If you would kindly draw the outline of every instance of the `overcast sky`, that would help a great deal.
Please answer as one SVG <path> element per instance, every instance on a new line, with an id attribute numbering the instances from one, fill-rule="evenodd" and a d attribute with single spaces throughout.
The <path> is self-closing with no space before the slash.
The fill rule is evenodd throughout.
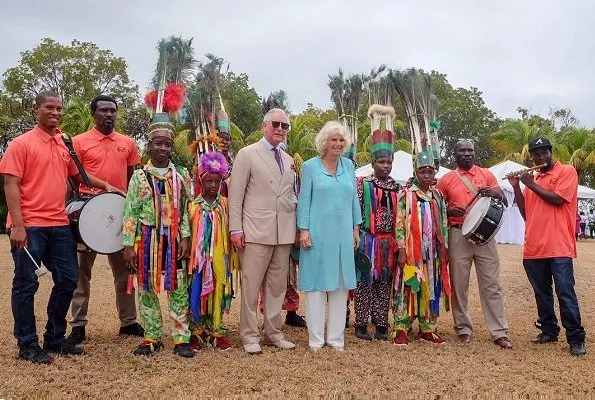
<path id="1" fill-rule="evenodd" d="M 279 88 L 287 91 L 292 111 L 301 111 L 309 101 L 320 108 L 330 106 L 327 76 L 342 67 L 346 73 L 363 73 L 382 63 L 395 68 L 418 67 L 428 70 L 434 69 L 447 74 L 452 85 L 482 89 L 487 105 L 501 116 L 514 116 L 519 105 L 546 116 L 549 107 L 570 107 L 584 126 L 595 127 L 595 89 L 593 76 L 595 56 L 595 0 L 509 0 L 491 1 L 427 0 L 423 1 L 297 0 L 285 1 L 233 0 L 172 0 L 159 2 L 147 0 L 54 0 L 0 0 L 0 71 L 16 65 L 21 51 L 34 47 L 45 36 L 67 44 L 73 39 L 94 42 L 128 61 L 130 77 L 144 90 L 151 76 L 156 56 L 155 46 L 159 38 L 173 34 L 193 38 L 197 56 L 211 51 L 229 62 L 234 73 L 245 72 L 261 96 Z"/>

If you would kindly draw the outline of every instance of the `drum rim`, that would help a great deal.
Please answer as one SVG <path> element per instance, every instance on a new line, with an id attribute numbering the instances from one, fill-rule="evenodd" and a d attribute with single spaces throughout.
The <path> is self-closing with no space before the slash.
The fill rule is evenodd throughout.
<path id="1" fill-rule="evenodd" d="M 486 245 L 492 240 L 493 240 L 501 228 L 504 220 L 504 215 L 507 207 L 503 205 L 505 204 L 500 203 L 502 207 L 500 209 L 500 219 L 498 223 L 489 237 L 484 239 L 481 243 L 477 241 L 471 241 L 480 246 Z M 484 223 L 486 215 L 492 207 L 493 201 L 498 201 L 493 199 L 489 199 L 490 205 L 486 211 L 486 214 L 480 219 L 478 224 L 474 227 L 472 231 L 463 236 L 468 240 L 472 239 L 471 238 L 476 236 L 476 230 Z"/>
<path id="2" fill-rule="evenodd" d="M 485 216 L 485 214 L 475 222 L 475 223 L 469 232 L 465 234 L 464 231 L 465 221 L 463 221 L 463 223 L 461 227 L 461 232 L 464 236 L 472 234 L 473 231 L 478 228 L 482 221 Z M 486 197 L 480 197 L 471 208 L 468 214 L 467 215 L 468 217 L 470 212 L 482 202 L 486 202 L 487 201 L 490 205 L 491 203 L 491 199 Z M 487 209 L 486 210 L 486 214 L 489 207 L 489 205 Z"/>
<path id="3" fill-rule="evenodd" d="M 109 194 L 111 195 L 114 194 L 124 198 L 127 197 L 122 194 L 118 192 L 102 192 L 95 195 L 90 195 L 86 200 L 82 206 L 79 211 L 79 216 L 78 220 L 80 225 L 80 215 L 82 215 L 84 209 L 91 200 L 102 195 Z M 80 232 L 79 228 L 79 235 L 84 245 L 89 249 L 98 254 L 106 255 L 115 254 L 122 251 L 124 246 L 122 244 L 122 248 L 114 252 L 110 253 L 101 252 L 91 248 L 87 243 Z"/>

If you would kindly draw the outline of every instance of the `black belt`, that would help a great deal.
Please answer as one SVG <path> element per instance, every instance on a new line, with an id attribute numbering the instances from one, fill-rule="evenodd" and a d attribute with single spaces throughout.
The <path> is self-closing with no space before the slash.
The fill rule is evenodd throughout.
<path id="1" fill-rule="evenodd" d="M 449 226 L 452 228 L 461 229 L 462 229 L 463 224 L 456 224 L 454 225 Z"/>

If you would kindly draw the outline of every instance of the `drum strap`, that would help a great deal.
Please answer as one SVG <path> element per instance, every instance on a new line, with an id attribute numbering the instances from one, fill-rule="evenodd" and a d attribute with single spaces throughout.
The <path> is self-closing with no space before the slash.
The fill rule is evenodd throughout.
<path id="1" fill-rule="evenodd" d="M 478 193 L 476 188 L 467 177 L 463 175 L 457 170 L 456 171 L 457 175 L 459 178 L 468 189 L 469 190 L 474 194 Z"/>
<path id="2" fill-rule="evenodd" d="M 63 134 L 62 136 L 64 143 L 68 149 L 71 157 L 75 163 L 83 181 L 88 188 L 92 189 L 93 187 L 87 174 L 75 150 L 74 149 L 72 140 L 67 134 Z"/>

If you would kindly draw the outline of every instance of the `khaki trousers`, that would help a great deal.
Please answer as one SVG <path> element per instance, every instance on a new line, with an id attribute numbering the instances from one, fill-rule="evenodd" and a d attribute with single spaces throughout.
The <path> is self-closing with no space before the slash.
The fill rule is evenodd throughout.
<path id="1" fill-rule="evenodd" d="M 281 311 L 286 292 L 289 269 L 289 259 L 290 245 L 267 245 L 252 243 L 245 243 L 245 247 L 240 253 L 242 273 L 241 292 L 240 333 L 243 344 L 260 343 L 260 336 L 257 321 L 257 313 L 260 288 L 264 285 L 265 294 L 264 319 L 264 337 L 266 342 L 275 342 L 284 339 L 281 329 Z"/>
<path id="2" fill-rule="evenodd" d="M 496 241 L 492 240 L 484 246 L 478 246 L 467 241 L 459 228 L 450 227 L 449 232 L 449 247 L 448 251 L 449 257 L 451 285 L 453 290 L 452 301 L 452 310 L 455 331 L 458 335 L 467 334 L 473 336 L 473 326 L 468 308 L 468 293 L 471 264 L 475 264 L 480 300 L 486 326 L 491 335 L 493 340 L 508 336 L 508 322 L 505 316 L 504 307 L 504 298 L 500 283 L 500 268 L 498 251 Z"/>
<path id="3" fill-rule="evenodd" d="M 118 312 L 121 325 L 123 327 L 136 323 L 137 314 L 135 300 L 135 293 L 127 294 L 127 287 L 129 271 L 123 258 L 123 252 L 119 252 L 108 255 L 108 261 L 111 267 L 114 279 L 114 284 L 116 295 L 116 307 Z M 71 306 L 72 317 L 71 324 L 73 327 L 86 325 L 88 321 L 87 317 L 90 292 L 91 271 L 98 253 L 92 252 L 78 253 L 79 270 L 80 270 L 78 283 L 74 295 Z"/>

